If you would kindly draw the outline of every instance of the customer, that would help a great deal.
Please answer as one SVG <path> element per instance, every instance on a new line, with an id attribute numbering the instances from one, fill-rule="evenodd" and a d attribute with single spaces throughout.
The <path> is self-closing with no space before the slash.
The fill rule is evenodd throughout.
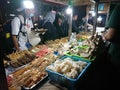
<path id="1" fill-rule="evenodd" d="M 68 17 L 65 15 L 63 15 L 64 18 L 63 23 L 64 33 L 64 37 L 67 37 L 68 35 L 69 25 L 68 21 Z"/>
<path id="2" fill-rule="evenodd" d="M 33 16 L 34 12 L 33 7 L 34 9 L 34 6 L 30 8 L 24 8 L 26 7 L 21 5 L 21 7 L 16 10 L 20 13 L 19 14 L 18 17 L 16 17 L 13 19 L 11 24 L 12 28 L 12 35 L 14 46 L 17 52 L 18 51 L 22 50 L 26 50 L 30 47 L 30 43 L 29 42 L 27 32 L 28 34 L 31 30 L 32 27 L 33 29 L 33 24 L 31 18 Z M 21 25 L 21 23 L 22 24 L 22 28 Z M 21 30 L 20 29 L 21 26 Z"/>
<path id="3" fill-rule="evenodd" d="M 92 13 L 88 13 L 87 18 L 88 18 L 87 25 L 87 29 L 88 31 L 92 31 L 93 30 L 94 18 L 93 19 Z"/>
<path id="4" fill-rule="evenodd" d="M 56 18 L 54 24 L 58 33 L 58 38 L 61 38 L 65 36 L 64 32 L 65 34 L 63 23 L 63 16 L 59 14 L 56 14 Z"/>
<path id="5" fill-rule="evenodd" d="M 44 41 L 53 40 L 57 39 L 58 37 L 58 35 L 55 27 L 53 23 L 55 19 L 56 13 L 56 11 L 52 10 L 49 12 L 48 12 L 44 19 L 43 28 L 47 29 L 47 30 L 44 35 Z"/>
<path id="6" fill-rule="evenodd" d="M 80 29 L 78 25 L 77 26 L 78 15 L 76 14 L 73 15 L 72 24 L 72 32 L 80 33 L 79 32 L 81 31 L 81 27 Z"/>
<path id="7" fill-rule="evenodd" d="M 113 11 L 110 17 L 107 27 L 108 29 L 107 33 L 106 33 L 104 38 L 108 41 L 112 42 L 111 43 L 109 50 L 110 63 L 112 64 L 116 71 L 117 69 L 120 73 L 120 4 L 118 4 Z"/>
<path id="8" fill-rule="evenodd" d="M 89 13 L 83 17 L 82 18 L 82 25 L 81 26 L 83 30 L 88 31 L 92 31 L 93 29 L 94 19 L 92 15 L 92 13 Z"/>

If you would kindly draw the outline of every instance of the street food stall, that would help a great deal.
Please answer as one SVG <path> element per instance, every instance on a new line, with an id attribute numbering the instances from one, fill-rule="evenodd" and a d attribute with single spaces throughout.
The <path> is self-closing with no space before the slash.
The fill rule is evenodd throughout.
<path id="1" fill-rule="evenodd" d="M 89 32 L 87 31 L 81 31 L 80 33 L 76 34 L 72 33 L 72 12 L 69 17 L 69 31 L 68 36 L 59 39 L 51 40 L 46 41 L 44 44 L 40 44 L 33 47 L 28 50 L 18 51 L 20 52 L 14 52 L 3 57 L 3 53 L 1 51 L 0 54 L 0 60 L 1 58 L 0 66 L 1 70 L 0 71 L 0 81 L 0 90 L 50 90 L 48 89 L 55 90 L 78 90 L 82 88 L 89 88 L 90 85 L 92 88 L 98 86 L 92 86 L 92 84 L 91 80 L 92 78 L 94 82 L 94 80 L 92 76 L 97 77 L 98 73 L 96 74 L 94 70 L 96 69 L 96 61 L 97 61 L 102 58 L 101 55 L 106 56 L 102 54 L 105 52 L 106 48 L 106 44 L 101 35 L 98 35 L 98 33 L 96 33 L 97 22 L 97 18 L 98 14 L 97 13 L 96 15 L 93 30 Z M 86 13 L 93 9 L 92 8 L 94 5 L 94 10 L 98 13 L 98 7 L 100 0 L 42 0 L 41 2 L 54 5 L 72 7 L 77 6 L 86 6 Z M 35 29 L 34 33 L 35 32 L 40 33 L 38 32 L 42 33 L 44 32 L 39 31 L 40 29 Z M 42 29 L 42 30 L 48 31 L 47 30 L 47 29 Z M 40 0 L 36 0 L 37 2 Z M 102 2 L 105 0 L 101 0 Z"/>

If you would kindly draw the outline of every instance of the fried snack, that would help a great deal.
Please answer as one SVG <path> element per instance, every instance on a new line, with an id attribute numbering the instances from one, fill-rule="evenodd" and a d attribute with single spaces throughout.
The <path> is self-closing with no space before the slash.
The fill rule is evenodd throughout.
<path id="1" fill-rule="evenodd" d="M 27 50 L 22 50 L 24 51 L 14 52 L 11 54 L 7 55 L 7 56 L 11 61 L 16 60 L 20 58 L 25 56 L 25 54 L 32 54 Z"/>
<path id="2" fill-rule="evenodd" d="M 12 74 L 13 76 L 14 77 L 15 77 L 20 75 L 28 69 L 25 68 L 23 68 L 17 71 Z"/>

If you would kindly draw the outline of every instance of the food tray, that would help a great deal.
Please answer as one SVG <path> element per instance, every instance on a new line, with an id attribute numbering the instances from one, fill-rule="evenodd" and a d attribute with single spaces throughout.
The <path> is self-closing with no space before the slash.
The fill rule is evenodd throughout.
<path id="1" fill-rule="evenodd" d="M 78 42 L 82 42 L 87 39 L 84 38 L 80 38 L 79 37 Z"/>
<path id="2" fill-rule="evenodd" d="M 37 56 L 35 57 L 40 57 L 44 56 L 52 51 L 48 48 L 44 48 L 46 49 L 43 49 L 39 51 L 35 54 Z"/>
<path id="3" fill-rule="evenodd" d="M 91 58 L 93 59 L 88 59 L 91 57 L 87 58 L 74 54 L 69 54 L 69 52 L 68 52 L 64 54 L 67 56 L 74 57 L 76 57 L 81 58 L 88 61 L 94 61 L 96 57 Z"/>
<path id="4" fill-rule="evenodd" d="M 29 87 L 22 86 L 22 90 L 32 90 L 33 89 L 44 80 L 48 77 L 48 74 L 45 76 L 39 81 L 35 84 L 33 86 Z"/>
<path id="5" fill-rule="evenodd" d="M 35 29 L 34 32 L 41 33 L 45 32 L 49 29 Z"/>
<path id="6" fill-rule="evenodd" d="M 68 88 L 73 88 L 81 78 L 83 76 L 90 65 L 92 63 L 89 61 L 87 61 L 81 58 L 73 57 L 69 57 L 76 61 L 80 61 L 79 60 L 86 62 L 87 64 L 85 67 L 80 73 L 77 78 L 74 79 L 67 77 L 64 75 L 57 72 L 55 72 L 51 70 L 50 71 L 47 67 L 46 70 L 48 73 L 48 75 L 50 79 L 51 80 L 56 83 Z M 67 58 L 69 56 L 63 56 L 61 59 Z M 51 63 L 51 65 L 52 65 L 52 64 Z"/>
<path id="7" fill-rule="evenodd" d="M 96 57 L 93 57 L 91 60 L 91 56 L 87 58 L 88 57 L 83 57 L 79 55 L 75 54 L 71 54 L 70 51 L 69 51 L 65 52 L 65 54 L 66 56 L 75 57 L 81 58 L 88 61 L 94 61 Z M 79 47 L 75 47 L 74 49 L 78 48 L 85 49 L 89 47 L 90 46 L 77 46 Z"/>
<path id="8" fill-rule="evenodd" d="M 9 75 L 25 67 L 31 63 L 28 63 L 28 64 L 21 66 L 17 68 L 11 67 L 13 66 L 8 66 L 6 69 L 5 67 L 6 75 Z"/>

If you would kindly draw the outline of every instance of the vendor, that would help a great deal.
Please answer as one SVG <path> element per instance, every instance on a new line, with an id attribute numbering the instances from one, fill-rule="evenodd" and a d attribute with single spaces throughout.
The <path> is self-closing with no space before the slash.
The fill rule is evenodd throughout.
<path id="1" fill-rule="evenodd" d="M 113 11 L 111 15 L 107 26 L 108 30 L 107 33 L 106 33 L 104 38 L 108 41 L 112 42 L 111 43 L 109 50 L 109 54 L 110 62 L 115 69 L 116 71 L 117 69 L 120 73 L 120 4 L 118 4 Z"/>
<path id="2" fill-rule="evenodd" d="M 27 1 L 23 2 L 23 4 L 21 4 L 21 5 L 17 10 L 19 14 L 18 17 L 16 17 L 12 20 L 11 24 L 12 30 L 12 37 L 14 46 L 16 51 L 25 50 L 26 50 L 31 47 L 31 45 L 29 41 L 28 34 L 29 33 L 31 32 L 31 28 L 33 28 L 33 23 L 31 18 L 34 14 L 34 6 L 33 2 L 29 1 L 25 2 Z M 27 2 L 28 4 L 28 2 L 32 4 L 32 5 L 31 7 L 27 7 L 26 4 Z"/>
<path id="3" fill-rule="evenodd" d="M 93 30 L 94 19 L 92 15 L 92 13 L 88 13 L 88 17 L 87 28 L 88 32 L 89 31 Z"/>

